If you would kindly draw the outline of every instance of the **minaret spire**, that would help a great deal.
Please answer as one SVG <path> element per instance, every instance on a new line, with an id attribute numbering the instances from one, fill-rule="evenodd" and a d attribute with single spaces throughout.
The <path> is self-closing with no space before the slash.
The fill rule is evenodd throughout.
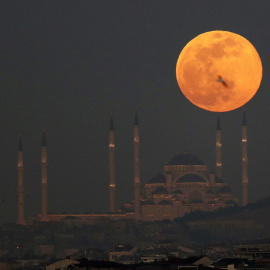
<path id="1" fill-rule="evenodd" d="M 41 178 L 42 200 L 42 205 L 41 220 L 44 221 L 48 221 L 48 212 L 47 214 L 48 208 L 48 200 L 47 195 L 48 191 L 47 174 L 47 148 L 45 135 L 45 131 L 43 131 L 42 145 L 41 150 Z"/>
<path id="2" fill-rule="evenodd" d="M 114 123 L 112 114 L 111 112 L 110 119 L 110 126 L 109 130 L 112 131 L 114 131 Z"/>
<path id="3" fill-rule="evenodd" d="M 19 138 L 18 155 L 18 224 L 25 225 L 26 225 L 25 219 L 24 216 L 24 192 L 23 173 L 24 168 L 23 159 L 23 155 L 22 138 L 21 133 Z"/>
<path id="4" fill-rule="evenodd" d="M 109 169 L 110 177 L 109 188 L 110 200 L 110 204 L 109 206 L 110 212 L 115 212 L 116 210 L 116 198 L 115 193 L 116 189 L 115 184 L 115 149 L 114 130 L 114 125 L 112 113 L 110 119 L 109 138 Z"/>
<path id="5" fill-rule="evenodd" d="M 18 152 L 22 152 L 23 151 L 22 142 L 22 136 L 20 133 L 19 139 Z"/>
<path id="6" fill-rule="evenodd" d="M 220 120 L 219 113 L 217 119 L 216 136 L 216 176 L 217 176 L 222 179 L 222 147 L 221 130 Z"/>
<path id="7" fill-rule="evenodd" d="M 46 147 L 46 142 L 45 131 L 43 131 L 42 143 L 42 147 Z"/>
<path id="8" fill-rule="evenodd" d="M 137 110 L 135 114 L 134 125 L 134 203 L 135 217 L 134 215 L 135 220 L 139 220 L 141 218 L 140 201 L 140 148 L 139 129 L 138 117 Z"/>
<path id="9" fill-rule="evenodd" d="M 244 206 L 248 204 L 248 163 L 247 144 L 247 124 L 246 119 L 245 110 L 243 110 L 242 123 L 242 140 L 241 144 L 242 148 L 242 206 Z"/>
<path id="10" fill-rule="evenodd" d="M 136 109 L 135 113 L 134 124 L 134 126 L 139 126 L 138 118 L 138 114 Z"/>
<path id="11" fill-rule="evenodd" d="M 245 113 L 245 109 L 243 109 L 242 123 L 242 126 L 247 126 L 247 123 Z"/>

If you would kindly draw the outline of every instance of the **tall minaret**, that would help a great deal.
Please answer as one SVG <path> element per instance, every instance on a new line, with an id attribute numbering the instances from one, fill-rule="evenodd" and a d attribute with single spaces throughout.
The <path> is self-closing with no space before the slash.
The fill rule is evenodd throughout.
<path id="1" fill-rule="evenodd" d="M 140 203 L 140 152 L 139 154 L 140 149 L 139 130 L 138 117 L 137 112 L 137 110 L 135 114 L 134 125 L 134 203 L 135 217 L 134 215 L 135 220 L 139 220 L 141 218 Z"/>
<path id="2" fill-rule="evenodd" d="M 48 186 L 47 181 L 47 150 L 46 143 L 45 132 L 43 132 L 42 146 L 41 151 L 41 172 L 42 180 L 41 184 L 42 196 L 42 208 L 41 219 L 42 221 L 46 221 L 48 220 L 47 207 L 48 200 L 47 197 Z"/>
<path id="3" fill-rule="evenodd" d="M 218 176 L 221 180 L 222 178 L 222 147 L 221 132 L 220 121 L 219 114 L 217 119 L 216 136 L 216 172 L 215 170 L 216 176 Z"/>
<path id="4" fill-rule="evenodd" d="M 109 166 L 110 180 L 109 185 L 110 203 L 110 207 L 109 205 L 110 212 L 115 212 L 116 210 L 116 198 L 115 193 L 116 189 L 115 184 L 115 149 L 114 130 L 114 126 L 112 114 L 110 118 L 109 138 Z"/>
<path id="5" fill-rule="evenodd" d="M 23 154 L 22 141 L 22 137 L 21 134 L 19 138 L 18 155 L 18 224 L 25 225 L 26 225 L 26 223 L 24 217 L 24 193 L 23 174 L 24 167 L 23 160 Z"/>
<path id="6" fill-rule="evenodd" d="M 244 206 L 248 204 L 248 163 L 247 144 L 247 126 L 245 114 L 245 111 L 243 111 L 242 124 L 242 140 L 241 144 L 242 148 L 242 206 Z"/>

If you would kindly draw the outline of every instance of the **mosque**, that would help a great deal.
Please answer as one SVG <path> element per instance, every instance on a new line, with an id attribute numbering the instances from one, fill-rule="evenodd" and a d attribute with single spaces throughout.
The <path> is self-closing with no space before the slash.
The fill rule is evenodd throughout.
<path id="1" fill-rule="evenodd" d="M 139 125 L 138 116 L 136 111 L 134 122 L 134 136 L 133 140 L 134 152 L 134 198 L 132 202 L 125 205 L 124 210 L 117 210 L 116 205 L 115 156 L 115 146 L 113 117 L 110 118 L 109 139 L 109 144 L 108 148 L 109 156 L 109 213 L 99 214 L 48 214 L 47 203 L 48 203 L 47 194 L 48 190 L 47 177 L 47 148 L 46 144 L 45 133 L 43 133 L 41 152 L 41 214 L 37 215 L 36 220 L 43 221 L 49 221 L 70 222 L 80 224 L 92 224 L 103 219 L 111 220 L 132 219 L 146 221 L 154 221 L 167 219 L 173 220 L 195 210 L 212 211 L 222 207 L 234 206 L 239 204 L 245 206 L 248 202 L 248 167 L 247 144 L 247 126 L 246 122 L 245 111 L 243 111 L 242 126 L 242 141 L 241 145 L 242 149 L 242 196 L 241 201 L 233 194 L 231 189 L 228 185 L 222 178 L 222 146 L 220 122 L 219 115 L 217 119 L 216 136 L 216 163 L 215 172 L 209 172 L 207 165 L 194 155 L 187 152 L 177 155 L 171 159 L 166 166 L 165 164 L 163 174 L 159 173 L 143 186 L 141 185 L 140 176 L 140 148 Z M 24 218 L 24 197 L 23 174 L 24 167 L 23 161 L 22 139 L 20 135 L 18 153 L 18 224 L 25 225 L 32 221 Z"/>

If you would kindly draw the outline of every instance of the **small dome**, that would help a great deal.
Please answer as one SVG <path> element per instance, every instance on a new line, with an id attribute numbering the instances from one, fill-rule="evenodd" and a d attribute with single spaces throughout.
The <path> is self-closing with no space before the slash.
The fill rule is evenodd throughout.
<path id="1" fill-rule="evenodd" d="M 150 194 L 154 194 L 152 195 L 156 194 L 168 194 L 168 191 L 165 187 L 161 186 L 159 187 Z"/>
<path id="2" fill-rule="evenodd" d="M 199 158 L 194 155 L 190 154 L 186 152 L 182 153 L 184 154 L 180 154 L 172 158 L 168 164 L 166 165 L 204 165 L 204 164 Z"/>
<path id="3" fill-rule="evenodd" d="M 177 180 L 177 183 L 194 182 L 206 182 L 206 180 L 202 177 L 196 174 L 187 174 L 181 177 Z"/>
<path id="4" fill-rule="evenodd" d="M 220 188 L 218 192 L 218 193 L 222 194 L 227 193 L 232 193 L 232 191 L 230 187 L 226 186 L 225 186 L 221 188 Z"/>
<path id="5" fill-rule="evenodd" d="M 166 181 L 165 176 L 163 174 L 159 173 L 155 176 L 153 177 L 152 177 L 148 183 L 148 184 L 159 183 L 165 183 Z"/>
<path id="6" fill-rule="evenodd" d="M 160 205 L 172 205 L 172 203 L 171 202 L 166 200 L 163 200 L 158 203 Z"/>

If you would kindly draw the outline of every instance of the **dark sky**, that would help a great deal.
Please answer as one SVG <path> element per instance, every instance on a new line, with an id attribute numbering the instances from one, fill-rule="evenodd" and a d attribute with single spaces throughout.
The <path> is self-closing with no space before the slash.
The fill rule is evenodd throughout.
<path id="1" fill-rule="evenodd" d="M 0 222 L 17 221 L 17 154 L 19 134 L 23 137 L 25 172 L 25 210 L 27 215 L 39 213 L 41 206 L 40 190 L 41 176 L 40 164 L 42 131 L 46 130 L 48 153 L 49 212 L 91 212 L 108 210 L 108 135 L 110 112 L 114 114 L 116 147 L 116 178 L 118 205 L 133 198 L 133 121 L 136 108 L 139 114 L 141 146 L 141 182 L 145 183 L 163 168 L 172 157 L 186 150 L 198 156 L 213 170 L 215 163 L 215 131 L 217 114 L 195 107 L 182 95 L 175 78 L 176 61 L 183 47 L 198 34 L 213 30 L 225 30 L 237 33 L 248 39 L 256 48 L 262 60 L 264 72 L 260 89 L 255 96 L 246 106 L 248 129 L 249 181 L 251 202 L 270 195 L 270 175 L 269 171 L 270 151 L 269 137 L 270 133 L 270 76 L 270 1 L 234 1 L 200 1 L 150 1 L 101 1 L 13 1 L 0 1 L 0 127 Z M 234 190 L 235 194 L 240 195 L 241 177 L 241 129 L 242 109 L 220 114 L 222 131 L 224 168 L 224 178 Z"/>

